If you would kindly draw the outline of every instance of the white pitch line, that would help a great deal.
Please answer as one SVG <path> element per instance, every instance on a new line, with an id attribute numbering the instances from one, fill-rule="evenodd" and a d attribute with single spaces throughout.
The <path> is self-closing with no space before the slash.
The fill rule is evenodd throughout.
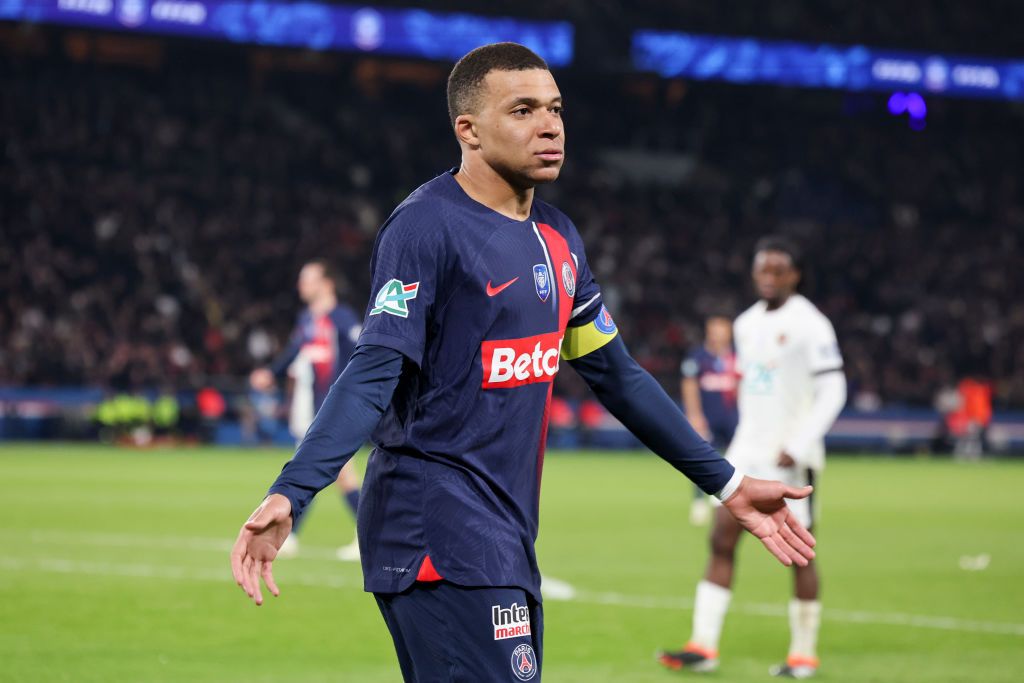
<path id="1" fill-rule="evenodd" d="M 29 568 L 52 572 L 167 579 L 172 580 L 231 581 L 229 571 L 200 570 L 164 565 L 87 562 L 49 558 L 32 560 L 8 557 L 0 559 L 0 568 L 17 571 Z M 994 622 L 953 617 L 836 609 L 826 607 L 822 612 L 822 618 L 829 621 L 873 625 L 903 626 L 941 630 L 1019 636 L 1024 637 L 1024 624 L 1008 622 Z M 134 547 L 184 549 L 204 551 L 229 552 L 232 541 L 211 538 L 152 536 L 135 534 L 95 533 L 78 534 L 59 531 L 36 531 L 29 534 L 34 543 L 61 543 L 110 547 Z M 693 606 L 693 600 L 667 596 L 650 596 L 580 590 L 566 582 L 546 576 L 543 580 L 546 600 L 647 609 L 690 610 Z M 313 587 L 345 588 L 356 586 L 357 582 L 316 574 L 298 574 L 289 577 L 288 582 Z M 733 611 L 753 616 L 784 617 L 788 613 L 783 605 L 764 603 L 733 603 Z M 302 545 L 302 557 L 335 560 L 334 549 Z"/>
<path id="2" fill-rule="evenodd" d="M 201 569 L 175 566 L 138 563 L 123 564 L 117 563 L 92 562 L 55 558 L 26 559 L 7 557 L 1 557 L 0 562 L 0 569 L 15 571 L 41 571 L 65 574 L 74 574 L 182 581 L 213 582 L 227 584 L 234 583 L 229 568 L 219 569 Z M 289 583 L 307 586 L 333 588 L 351 588 L 360 584 L 343 578 L 309 574 L 298 574 L 287 577 Z"/>

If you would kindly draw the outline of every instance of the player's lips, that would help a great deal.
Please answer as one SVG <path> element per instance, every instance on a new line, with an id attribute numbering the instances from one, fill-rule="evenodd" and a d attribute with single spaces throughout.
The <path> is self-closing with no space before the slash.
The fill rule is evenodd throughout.
<path id="1" fill-rule="evenodd" d="M 537 156 L 547 161 L 556 161 L 561 160 L 564 156 L 564 151 L 557 149 L 548 149 L 536 153 Z"/>

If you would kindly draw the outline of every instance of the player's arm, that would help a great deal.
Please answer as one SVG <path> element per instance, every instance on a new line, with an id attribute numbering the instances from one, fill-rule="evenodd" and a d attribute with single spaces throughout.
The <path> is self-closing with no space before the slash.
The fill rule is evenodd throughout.
<path id="1" fill-rule="evenodd" d="M 791 436 L 784 445 L 778 464 L 783 466 L 806 465 L 812 446 L 824 438 L 845 405 L 847 396 L 846 380 L 843 370 L 843 362 L 833 328 L 827 320 L 822 317 L 811 328 L 811 338 L 807 345 L 808 365 L 813 377 L 813 401 L 811 409 L 796 426 Z"/>
<path id="2" fill-rule="evenodd" d="M 268 368 L 274 376 L 279 378 L 284 376 L 288 368 L 298 355 L 302 348 L 304 341 L 302 326 L 297 324 L 290 337 L 286 346 L 274 359 L 270 364 Z"/>
<path id="3" fill-rule="evenodd" d="M 789 513 L 785 498 L 803 498 L 810 494 L 811 488 L 796 489 L 782 484 L 743 476 L 695 432 L 677 406 L 654 379 L 631 356 L 603 307 L 591 321 L 568 329 L 563 346 L 563 356 L 584 379 L 604 406 L 650 449 L 692 480 L 704 491 L 718 497 L 743 526 L 760 538 L 766 547 L 784 564 L 806 565 L 814 556 L 814 538 Z"/>
<path id="4" fill-rule="evenodd" d="M 821 440 L 826 435 L 845 405 L 847 396 L 847 387 L 844 373 L 841 368 L 823 372 L 814 376 L 813 384 L 814 399 L 811 410 L 799 423 L 793 435 L 784 445 L 783 456 L 788 456 L 791 462 L 785 463 L 780 457 L 780 464 L 803 465 L 808 461 L 808 452 L 813 444 Z"/>
<path id="5" fill-rule="evenodd" d="M 293 524 L 318 492 L 335 481 L 341 469 L 368 438 L 389 405 L 402 372 L 404 357 L 399 351 L 381 346 L 365 345 L 358 348 L 343 372 L 334 384 L 292 459 L 286 464 L 263 502 L 243 526 L 231 554 L 232 568 L 235 580 L 258 605 L 263 603 L 258 579 L 262 578 L 273 595 L 279 594 L 271 572 L 271 564 Z"/>
<path id="6" fill-rule="evenodd" d="M 284 376 L 288 368 L 300 352 L 303 344 L 303 333 L 301 325 L 297 324 L 290 337 L 287 345 L 273 360 L 268 366 L 254 369 L 250 375 L 250 384 L 253 388 L 261 391 L 270 389 L 274 385 L 275 378 L 279 378 Z"/>
<path id="7" fill-rule="evenodd" d="M 710 433 L 706 418 L 703 412 L 699 381 L 699 366 L 695 358 L 691 355 L 682 363 L 681 395 L 686 416 L 696 431 L 704 438 L 710 440 Z"/>

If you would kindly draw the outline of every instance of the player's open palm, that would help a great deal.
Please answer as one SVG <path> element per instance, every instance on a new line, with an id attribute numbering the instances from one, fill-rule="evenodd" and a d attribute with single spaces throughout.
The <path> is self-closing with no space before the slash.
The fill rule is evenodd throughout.
<path id="1" fill-rule="evenodd" d="M 796 488 L 784 485 L 780 482 L 744 477 L 738 489 L 724 504 L 741 525 L 761 540 L 767 549 L 784 565 L 789 566 L 795 563 L 800 566 L 805 566 L 816 556 L 813 547 L 816 542 L 813 535 L 792 515 L 784 499 L 799 499 L 807 497 L 814 490 L 810 486 Z"/>
<path id="2" fill-rule="evenodd" d="M 236 582 L 258 606 L 264 601 L 260 587 L 260 577 L 275 598 L 280 593 L 272 575 L 272 563 L 292 528 L 291 507 L 290 502 L 283 496 L 274 494 L 267 497 L 242 527 L 231 553 L 231 562 L 233 575 Z"/>

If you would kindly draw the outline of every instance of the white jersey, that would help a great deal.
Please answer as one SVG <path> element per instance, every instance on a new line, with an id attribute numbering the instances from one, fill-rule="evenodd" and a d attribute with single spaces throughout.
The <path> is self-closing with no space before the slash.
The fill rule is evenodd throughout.
<path id="1" fill-rule="evenodd" d="M 834 330 L 828 319 L 805 297 L 795 293 L 778 309 L 769 312 L 764 301 L 758 302 L 738 317 L 734 325 L 737 366 L 741 375 L 738 400 L 739 424 L 727 454 L 728 459 L 741 468 L 749 468 L 751 472 L 772 466 L 811 411 L 814 399 L 814 380 L 816 375 L 841 369 L 843 364 Z M 806 455 L 806 466 L 819 471 L 824 467 L 824 438 L 811 445 Z"/>

